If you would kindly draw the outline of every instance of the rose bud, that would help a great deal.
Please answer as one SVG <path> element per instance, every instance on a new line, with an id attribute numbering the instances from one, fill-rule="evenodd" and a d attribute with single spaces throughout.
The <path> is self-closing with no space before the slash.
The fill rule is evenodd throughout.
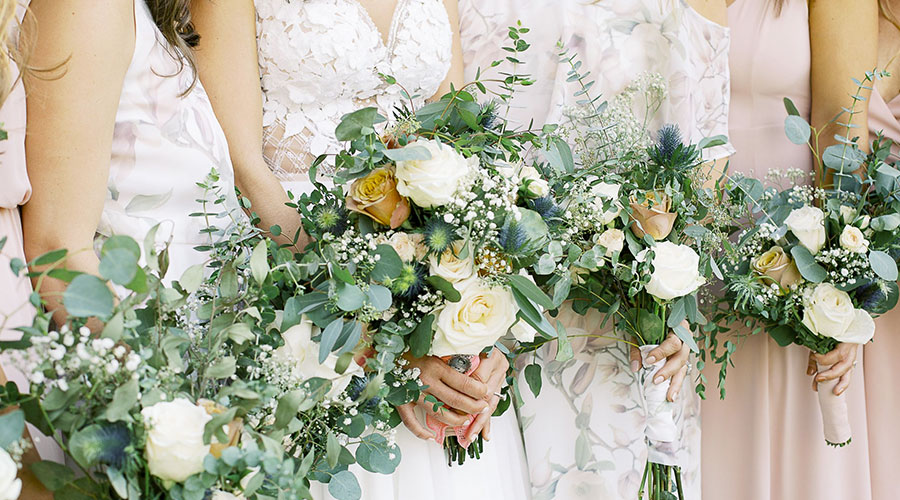
<path id="1" fill-rule="evenodd" d="M 642 203 L 638 203 L 635 196 L 631 196 L 630 205 L 633 211 L 631 218 L 636 223 L 632 225 L 632 231 L 639 239 L 648 234 L 658 241 L 664 240 L 672 230 L 678 214 L 670 212 L 671 204 L 671 198 L 663 193 L 653 192 L 647 194 L 646 200 Z"/>
<path id="2" fill-rule="evenodd" d="M 363 214 L 384 225 L 395 229 L 404 223 L 410 215 L 410 207 L 408 199 L 402 196 L 397 190 L 397 182 L 393 170 L 389 168 L 379 168 L 372 171 L 368 175 L 353 182 L 346 200 L 348 209 L 355 212 Z"/>

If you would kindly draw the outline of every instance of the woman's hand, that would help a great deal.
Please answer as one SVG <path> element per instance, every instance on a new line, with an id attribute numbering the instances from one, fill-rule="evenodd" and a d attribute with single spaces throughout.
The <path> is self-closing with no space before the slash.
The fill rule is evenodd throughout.
<path id="1" fill-rule="evenodd" d="M 509 367 L 508 359 L 499 349 L 494 348 L 488 356 L 482 355 L 482 362 L 472 376 L 487 385 L 488 391 L 485 399 L 489 405 L 489 410 L 478 414 L 470 429 L 469 440 L 473 441 L 480 432 L 486 440 L 490 441 L 491 418 L 501 399 L 500 393 L 503 387 Z"/>
<path id="2" fill-rule="evenodd" d="M 418 402 L 405 404 L 397 408 L 404 423 L 415 436 L 426 440 L 434 437 L 434 433 L 425 427 L 417 418 L 414 409 L 419 405 L 425 412 L 450 425 L 461 425 L 465 423 L 467 414 L 475 415 L 490 411 L 488 400 L 490 393 L 487 385 L 474 377 L 468 376 L 455 370 L 438 357 L 428 356 L 410 360 L 410 367 L 420 369 L 419 379 L 422 385 L 426 386 Z M 435 404 L 424 400 L 429 394 L 444 404 L 435 411 Z"/>
<path id="3" fill-rule="evenodd" d="M 667 400 L 673 402 L 679 393 L 687 373 L 690 348 L 679 339 L 674 333 L 670 332 L 666 340 L 648 354 L 647 363 L 654 363 L 660 359 L 666 358 L 667 360 L 663 367 L 658 371 L 654 379 L 654 384 L 660 384 L 670 378 L 671 383 L 667 393 Z M 630 346 L 631 369 L 636 372 L 640 369 L 642 363 L 641 353 L 638 347 Z"/>
<path id="4" fill-rule="evenodd" d="M 818 392 L 818 383 L 836 379 L 840 380 L 833 390 L 833 394 L 840 396 L 849 386 L 853 367 L 855 366 L 858 353 L 859 344 L 840 343 L 836 348 L 824 355 L 810 352 L 807 375 L 815 375 L 812 384 L 813 390 Z M 818 365 L 830 367 L 822 372 L 818 372 Z"/>

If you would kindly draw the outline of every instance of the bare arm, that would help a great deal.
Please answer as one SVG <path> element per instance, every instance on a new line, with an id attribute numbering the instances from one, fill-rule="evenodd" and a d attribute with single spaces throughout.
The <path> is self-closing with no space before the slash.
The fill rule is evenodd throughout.
<path id="1" fill-rule="evenodd" d="M 451 84 L 458 89 L 464 84 L 464 69 L 462 49 L 460 38 L 458 0 L 444 0 L 444 4 L 447 11 L 453 33 L 451 66 L 449 71 L 445 80 L 439 88 L 434 98 L 439 98 L 450 91 Z"/>
<path id="2" fill-rule="evenodd" d="M 260 225 L 265 231 L 277 224 L 282 230 L 281 243 L 291 243 L 301 226 L 301 218 L 295 210 L 285 205 L 289 200 L 279 181 L 265 164 L 262 153 L 262 93 L 260 84 L 255 27 L 256 17 L 253 0 L 192 0 L 191 5 L 193 23 L 201 38 L 195 54 L 200 78 L 212 104 L 215 114 L 225 133 L 234 167 L 237 187 L 252 202 L 252 209 L 261 219 Z M 301 233 L 298 248 L 306 245 L 306 236 Z"/>
<path id="3" fill-rule="evenodd" d="M 108 2 L 101 0 L 32 0 L 30 13 L 36 22 L 24 26 L 39 26 L 41 36 L 36 38 L 31 63 L 37 67 L 51 67 L 68 58 L 56 78 L 25 77 L 25 84 L 28 97 L 26 159 L 33 190 L 33 197 L 23 208 L 23 229 L 26 255 L 30 260 L 48 251 L 66 247 L 70 253 L 66 264 L 70 269 L 97 274 L 98 260 L 93 251 L 93 241 L 105 200 L 115 120 L 125 75 L 134 51 L 134 16 L 132 2 Z M 59 304 L 59 295 L 65 288 L 63 281 L 45 280 L 41 289 L 50 309 L 56 311 L 58 321 L 64 317 Z"/>
<path id="4" fill-rule="evenodd" d="M 874 69 L 877 63 L 878 17 L 877 0 L 810 0 L 809 5 L 809 19 L 811 54 L 811 93 L 812 100 L 811 123 L 816 128 L 822 128 L 839 113 L 843 107 L 849 108 L 854 104 L 851 96 L 858 90 L 852 79 L 862 80 L 866 72 Z M 867 151 L 867 115 L 868 101 L 861 101 L 855 106 L 860 112 L 853 117 L 852 123 L 858 126 L 850 132 L 850 138 L 863 137 L 859 145 Z M 845 135 L 846 129 L 834 123 L 827 126 L 821 137 L 825 140 L 820 145 L 820 153 L 828 146 L 836 143 L 834 134 Z M 846 113 L 836 121 L 846 123 L 848 117 Z M 869 91 L 864 91 L 862 95 L 868 100 Z"/>

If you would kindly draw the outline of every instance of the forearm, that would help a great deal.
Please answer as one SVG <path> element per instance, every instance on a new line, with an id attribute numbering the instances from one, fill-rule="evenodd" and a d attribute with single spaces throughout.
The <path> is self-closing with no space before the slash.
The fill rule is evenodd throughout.
<path id="1" fill-rule="evenodd" d="M 301 217 L 295 209 L 285 205 L 290 201 L 285 191 L 276 177 L 270 173 L 264 165 L 260 168 L 265 169 L 264 175 L 241 175 L 241 172 L 260 170 L 247 168 L 238 168 L 239 163 L 235 162 L 236 182 L 239 190 L 251 203 L 250 211 L 256 214 L 259 218 L 258 226 L 265 231 L 270 231 L 274 226 L 278 226 L 281 231 L 274 239 L 281 244 L 292 245 L 298 250 L 302 250 L 310 240 L 302 228 Z M 258 161 L 263 162 L 261 156 Z"/>

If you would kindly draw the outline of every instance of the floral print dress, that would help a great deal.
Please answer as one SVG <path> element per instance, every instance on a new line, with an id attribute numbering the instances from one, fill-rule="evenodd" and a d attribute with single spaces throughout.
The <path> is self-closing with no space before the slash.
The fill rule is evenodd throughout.
<path id="1" fill-rule="evenodd" d="M 729 30 L 704 18 L 680 0 L 500 0 L 489 2 L 461 0 L 461 31 L 467 79 L 473 78 L 476 70 L 504 57 L 507 29 L 519 20 L 532 31 L 522 36 L 532 47 L 518 58 L 524 62 L 517 70 L 538 80 L 514 98 L 509 117 L 524 127 L 534 118 L 534 127 L 564 121 L 567 110 L 578 103 L 577 83 L 567 82 L 570 65 L 561 62 L 557 40 L 583 64 L 578 71 L 596 82 L 591 97 L 601 93 L 609 101 L 647 73 L 658 73 L 666 83 L 669 97 L 650 123 L 651 132 L 667 123 L 678 123 L 687 141 L 694 142 L 713 135 L 727 135 L 729 91 L 728 51 Z M 568 362 L 555 361 L 555 346 L 550 345 L 521 360 L 524 364 L 536 362 L 542 365 L 542 392 L 535 399 L 522 379 L 520 386 L 524 403 L 519 412 L 535 500 L 637 499 L 646 460 L 681 465 L 686 498 L 700 499 L 700 434 L 699 399 L 694 390 L 695 377 L 689 376 L 680 392 L 674 413 L 680 436 L 674 444 L 649 446 L 646 439 L 647 413 L 641 390 L 642 374 L 631 372 L 628 345 L 598 330 L 603 317 L 598 313 L 581 316 L 565 308 L 557 318 L 566 325 L 575 355 Z M 706 151 L 707 160 L 721 158 L 734 152 L 729 143 Z M 589 340 L 583 335 L 606 336 Z"/>

